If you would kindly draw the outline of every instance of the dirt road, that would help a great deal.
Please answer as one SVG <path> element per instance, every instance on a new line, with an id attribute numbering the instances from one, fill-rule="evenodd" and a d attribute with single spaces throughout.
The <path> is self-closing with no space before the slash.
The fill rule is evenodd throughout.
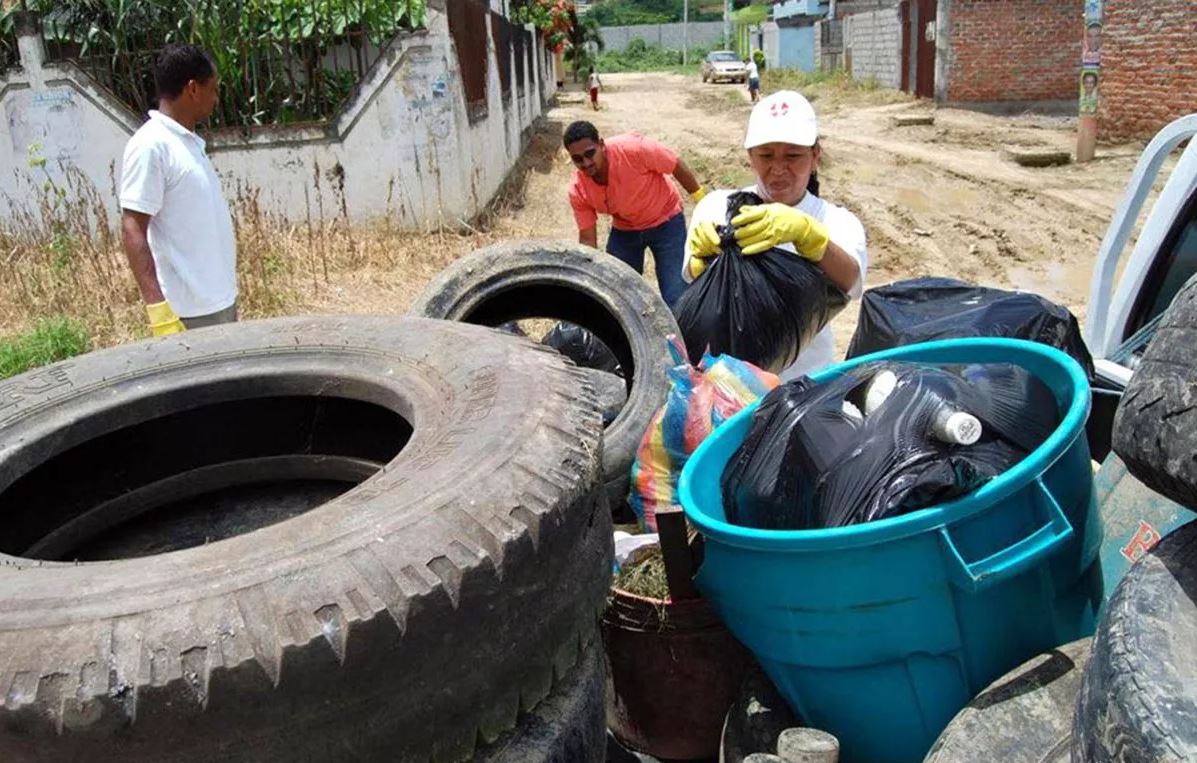
<path id="1" fill-rule="evenodd" d="M 937 109 L 933 126 L 893 127 L 894 114 L 934 110 L 929 104 L 912 101 L 900 93 L 826 87 L 808 91 L 820 116 L 825 152 L 821 180 L 825 197 L 854 211 L 864 223 L 869 239 L 868 286 L 917 275 L 948 275 L 983 284 L 1032 290 L 1069 306 L 1083 321 L 1089 278 L 1100 240 L 1142 146 L 1103 146 L 1100 159 L 1089 164 L 1040 169 L 1021 168 L 1001 155 L 1003 145 L 1070 149 L 1075 142 L 1074 119 L 1041 117 L 998 117 L 952 109 Z M 601 111 L 593 112 L 578 88 L 564 91 L 528 151 L 526 180 L 497 211 L 484 232 L 444 243 L 462 251 L 496 240 L 530 236 L 577 240 L 565 192 L 573 168 L 560 145 L 560 133 L 573 119 L 591 119 L 605 135 L 635 129 L 673 145 L 709 187 L 732 187 L 752 182 L 741 143 L 750 105 L 741 86 L 702 84 L 698 79 L 669 74 L 606 74 Z M 848 309 L 836 320 L 835 329 L 842 350 L 854 327 L 857 310 Z M 423 283 L 385 296 L 392 310 Z M 312 307 L 337 310 L 337 305 L 326 303 Z"/>
<path id="2" fill-rule="evenodd" d="M 1071 149 L 1075 140 L 1073 119 L 1040 117 L 997 117 L 953 109 L 937 109 L 933 126 L 893 127 L 894 114 L 933 110 L 927 104 L 904 100 L 900 95 L 880 91 L 815 97 L 826 154 L 821 176 L 824 197 L 857 213 L 869 235 L 869 286 L 917 275 L 948 275 L 983 284 L 1032 290 L 1069 306 L 1083 321 L 1090 274 L 1102 235 L 1142 147 L 1138 145 L 1104 147 L 1100 159 L 1090 164 L 1038 169 L 1021 168 L 1001 155 L 1003 145 Z M 564 152 L 544 142 L 575 118 L 591 119 L 606 134 L 636 129 L 674 146 L 710 187 L 727 187 L 752 181 L 740 144 L 750 105 L 739 86 L 703 84 L 695 78 L 661 74 L 607 75 L 600 113 L 591 111 L 581 92 L 565 92 L 550 115 L 551 126 L 533 150 L 548 153 L 529 176 L 524 207 L 498 221 L 492 234 L 499 237 L 533 235 L 572 238 L 575 232 L 564 192 L 572 168 Z M 837 337 L 842 345 L 855 326 L 855 310 L 847 310 L 836 322 Z"/>

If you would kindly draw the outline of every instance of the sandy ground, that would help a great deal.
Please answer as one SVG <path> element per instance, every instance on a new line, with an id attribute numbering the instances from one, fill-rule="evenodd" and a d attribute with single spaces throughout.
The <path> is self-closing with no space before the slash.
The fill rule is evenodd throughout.
<path id="1" fill-rule="evenodd" d="M 938 109 L 890 91 L 858 92 L 831 89 L 813 91 L 826 153 L 821 173 L 823 196 L 854 211 L 862 220 L 869 238 L 868 287 L 916 275 L 948 275 L 987 285 L 1033 290 L 1068 306 L 1083 320 L 1089 280 L 1099 244 L 1142 145 L 1102 146 L 1099 159 L 1088 164 L 1038 169 L 1022 168 L 1003 156 L 1003 146 L 1074 148 L 1075 119 L 1027 115 L 1004 118 L 955 109 Z M 604 135 L 635 129 L 672 145 L 709 187 L 734 187 L 752 180 L 740 145 L 750 106 L 742 86 L 702 84 L 697 77 L 653 73 L 605 75 L 600 111 L 594 112 L 577 86 L 564 90 L 527 151 L 524 182 L 513 184 L 489 221 L 472 235 L 443 237 L 436 246 L 462 252 L 495 241 L 526 236 L 576 240 L 576 231 L 565 193 L 573 169 L 559 141 L 564 126 L 579 117 L 594 121 Z M 314 311 L 397 311 L 418 292 L 437 268 L 414 267 L 403 284 L 381 273 L 345 273 L 341 284 L 307 304 Z M 895 113 L 934 112 L 934 126 L 896 127 L 891 124 Z M 841 351 L 854 329 L 857 311 L 849 308 L 837 318 L 834 326 Z"/>

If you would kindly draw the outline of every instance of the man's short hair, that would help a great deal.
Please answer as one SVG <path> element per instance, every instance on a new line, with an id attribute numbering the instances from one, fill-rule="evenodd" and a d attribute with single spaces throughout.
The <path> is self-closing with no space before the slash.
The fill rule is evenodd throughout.
<path id="1" fill-rule="evenodd" d="M 154 77 L 158 98 L 176 99 L 183 91 L 189 81 L 206 82 L 217 72 L 210 54 L 198 47 L 188 44 L 169 44 L 161 52 L 154 67 Z"/>
<path id="2" fill-rule="evenodd" d="M 599 140 L 599 134 L 596 127 L 591 123 L 587 121 L 580 120 L 570 124 L 565 131 L 563 138 L 563 144 L 566 148 L 573 143 L 585 139 L 589 139 L 597 143 Z"/>

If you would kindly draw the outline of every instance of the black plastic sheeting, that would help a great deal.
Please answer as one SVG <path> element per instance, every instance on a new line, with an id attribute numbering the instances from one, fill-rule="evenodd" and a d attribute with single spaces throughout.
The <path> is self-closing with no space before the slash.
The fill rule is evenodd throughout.
<path id="1" fill-rule="evenodd" d="M 1049 345 L 1066 352 L 1080 363 L 1090 378 L 1094 375 L 1093 360 L 1084 342 L 1077 319 L 1065 308 L 1035 294 L 975 286 L 959 280 L 944 278 L 918 278 L 894 283 L 867 291 L 863 296 L 858 324 L 847 354 L 851 358 L 890 348 L 934 340 L 970 337 L 1000 337 L 1025 339 Z"/>
<path id="2" fill-rule="evenodd" d="M 776 248 L 757 255 L 743 256 L 736 242 L 730 221 L 744 205 L 762 204 L 760 197 L 748 192 L 737 192 L 728 199 L 727 225 L 719 227 L 723 251 L 686 291 L 675 306 L 675 313 L 691 363 L 697 366 L 706 352 L 716 356 L 726 354 L 775 373 L 782 371 L 796 360 L 801 351 L 847 303 L 847 295 L 829 282 L 817 266 L 791 252 Z"/>
<path id="3" fill-rule="evenodd" d="M 1044 384 L 1019 367 L 1003 364 L 939 367 L 902 363 L 870 363 L 825 384 L 815 384 L 808 376 L 780 386 L 764 399 L 754 415 L 747 437 L 726 465 L 722 478 L 723 501 L 730 523 L 773 530 L 839 527 L 891 517 L 947 502 L 970 491 L 1016 464 L 1056 429 L 1060 415 L 1055 398 Z M 975 415 L 982 423 L 982 437 L 973 445 L 947 445 L 932 434 L 934 419 L 943 406 Z M 868 383 L 882 370 L 894 371 L 898 381 L 889 397 L 871 413 L 863 414 Z M 844 411 L 846 400 L 857 410 Z"/>
<path id="4" fill-rule="evenodd" d="M 589 330 L 575 324 L 563 321 L 558 323 L 543 338 L 542 343 L 554 349 L 571 360 L 580 367 L 595 369 L 622 376 L 621 366 L 609 347 Z"/>

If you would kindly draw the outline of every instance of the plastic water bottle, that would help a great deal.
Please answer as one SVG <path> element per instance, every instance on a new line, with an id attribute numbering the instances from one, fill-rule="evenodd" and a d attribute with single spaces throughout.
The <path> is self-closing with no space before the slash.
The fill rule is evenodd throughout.
<path id="1" fill-rule="evenodd" d="M 864 416 L 858 407 L 848 400 L 844 400 L 842 404 L 842 411 L 846 417 L 856 424 L 862 424 L 864 420 Z"/>
<path id="2" fill-rule="evenodd" d="M 932 434 L 943 443 L 962 445 L 973 445 L 979 440 L 982 433 L 981 422 L 972 414 L 954 409 L 946 405 L 941 405 L 936 412 L 932 422 Z"/>
<path id="3" fill-rule="evenodd" d="M 982 433 L 982 426 L 980 420 L 970 413 L 958 410 L 945 403 L 940 403 L 932 419 L 930 434 L 943 443 L 961 445 L 972 445 L 978 441 Z M 892 393 L 898 382 L 898 377 L 893 371 L 883 370 L 875 375 L 865 390 L 865 406 L 864 415 L 869 416 L 878 409 Z"/>
<path id="4" fill-rule="evenodd" d="M 876 374 L 870 382 L 865 393 L 865 415 L 871 415 L 878 409 L 891 394 L 897 383 L 897 375 L 893 372 L 886 369 Z"/>

